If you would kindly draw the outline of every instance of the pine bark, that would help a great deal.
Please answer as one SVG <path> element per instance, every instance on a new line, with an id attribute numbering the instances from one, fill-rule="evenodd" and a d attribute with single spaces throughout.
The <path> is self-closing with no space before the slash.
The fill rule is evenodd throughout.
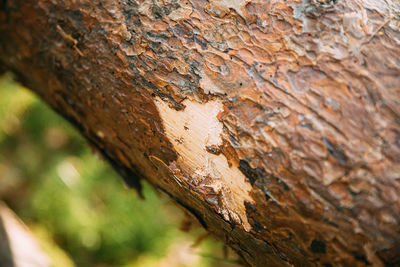
<path id="1" fill-rule="evenodd" d="M 0 5 L 0 71 L 13 71 L 22 83 L 37 93 L 50 105 L 78 128 L 121 174 L 128 184 L 140 190 L 140 179 L 145 178 L 157 189 L 164 192 L 193 215 L 207 230 L 236 250 L 250 266 L 400 266 L 400 3 L 395 0 L 249 0 L 101 0 L 1 0 Z"/>

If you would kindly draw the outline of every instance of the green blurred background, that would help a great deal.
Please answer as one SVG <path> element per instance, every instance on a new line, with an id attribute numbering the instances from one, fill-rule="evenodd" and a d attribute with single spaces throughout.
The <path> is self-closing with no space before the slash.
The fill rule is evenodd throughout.
<path id="1" fill-rule="evenodd" d="M 145 200 L 140 200 L 134 192 L 125 188 L 120 179 L 108 164 L 95 157 L 77 131 L 33 94 L 15 82 L 11 74 L 0 75 L 0 197 L 22 220 L 26 224 L 45 252 L 57 267 L 87 266 L 236 266 L 232 259 L 236 258 L 231 251 L 226 252 L 222 244 L 208 238 L 201 242 L 196 242 L 206 233 L 200 228 L 193 229 L 188 233 L 184 233 L 179 230 L 179 226 L 184 219 L 183 212 L 172 204 L 163 196 L 157 193 L 144 182 L 144 192 Z"/>

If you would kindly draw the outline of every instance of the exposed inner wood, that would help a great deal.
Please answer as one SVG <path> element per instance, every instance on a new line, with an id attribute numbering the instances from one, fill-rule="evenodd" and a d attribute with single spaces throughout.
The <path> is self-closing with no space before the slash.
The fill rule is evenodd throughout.
<path id="1" fill-rule="evenodd" d="M 155 103 L 158 108 L 163 124 L 167 136 L 177 152 L 178 156 L 176 164 L 189 183 L 193 185 L 197 191 L 208 190 L 212 189 L 206 200 L 215 205 L 219 213 L 228 221 L 232 220 L 236 223 L 241 224 L 248 232 L 251 228 L 247 218 L 244 202 L 252 202 L 249 192 L 251 191 L 251 186 L 237 166 L 230 166 L 224 154 L 215 155 L 207 150 L 213 149 L 218 150 L 223 146 L 221 136 L 224 127 L 217 117 L 219 113 L 223 111 L 221 101 L 209 101 L 203 104 L 194 101 L 186 100 L 181 103 L 185 106 L 184 110 L 176 110 L 160 99 L 156 99 Z"/>

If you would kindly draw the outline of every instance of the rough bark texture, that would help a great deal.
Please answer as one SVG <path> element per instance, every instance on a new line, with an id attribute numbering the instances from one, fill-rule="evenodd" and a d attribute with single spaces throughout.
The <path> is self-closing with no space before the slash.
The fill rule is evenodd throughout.
<path id="1" fill-rule="evenodd" d="M 206 229 L 238 251 L 248 264 L 256 266 L 394 266 L 400 264 L 400 7 L 398 0 L 151 0 L 70 0 L 2 0 L 0 12 L 0 69 L 13 71 L 23 83 L 43 97 L 48 103 L 76 125 L 89 140 L 99 148 L 130 185 L 138 187 L 138 178 L 144 177 L 157 188 L 170 196 L 194 215 Z"/>

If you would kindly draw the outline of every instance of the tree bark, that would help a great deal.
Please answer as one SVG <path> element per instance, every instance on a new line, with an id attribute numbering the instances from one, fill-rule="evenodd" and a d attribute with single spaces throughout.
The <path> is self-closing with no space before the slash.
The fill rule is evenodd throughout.
<path id="1" fill-rule="evenodd" d="M 210 232 L 236 250 L 250 266 L 399 266 L 400 261 L 400 3 L 395 0 L 165 0 L 101 0 L 3 0 L 0 4 L 0 71 L 12 70 L 21 82 L 38 94 L 57 111 L 79 128 L 92 144 L 100 150 L 130 185 L 140 189 L 139 178 L 145 178 L 157 189 L 166 193 L 189 212 Z"/>

